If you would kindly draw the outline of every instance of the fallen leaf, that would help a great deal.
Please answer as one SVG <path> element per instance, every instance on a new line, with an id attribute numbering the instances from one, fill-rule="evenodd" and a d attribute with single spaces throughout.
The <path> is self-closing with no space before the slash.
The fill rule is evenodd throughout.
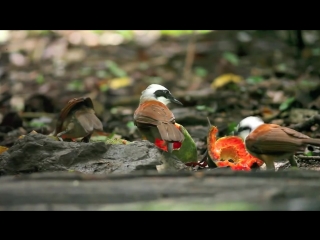
<path id="1" fill-rule="evenodd" d="M 282 111 L 287 110 L 295 100 L 295 98 L 293 97 L 291 97 L 289 98 L 280 104 L 282 105 L 279 106 L 279 110 Z"/>
<path id="2" fill-rule="evenodd" d="M 6 151 L 8 150 L 8 148 L 3 146 L 0 146 L 0 154 L 1 154 Z"/>
<path id="3" fill-rule="evenodd" d="M 131 85 L 131 79 L 127 77 L 123 77 L 121 78 L 115 78 L 110 80 L 109 87 L 112 89 L 116 89 L 126 87 L 130 85 Z"/>
<path id="4" fill-rule="evenodd" d="M 228 84 L 229 83 L 239 83 L 244 79 L 241 76 L 233 74 L 229 73 L 231 74 L 225 74 L 221 75 L 214 79 L 211 85 L 211 88 L 215 89 L 220 88 Z"/>

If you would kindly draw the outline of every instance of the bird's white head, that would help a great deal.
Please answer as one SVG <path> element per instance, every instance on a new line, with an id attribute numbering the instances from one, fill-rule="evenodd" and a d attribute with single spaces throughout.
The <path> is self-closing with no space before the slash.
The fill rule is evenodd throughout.
<path id="1" fill-rule="evenodd" d="M 249 116 L 240 121 L 240 122 L 235 129 L 235 135 L 237 135 L 243 139 L 244 141 L 248 135 L 258 127 L 263 124 L 264 124 L 264 122 L 261 118 L 254 116 Z"/>
<path id="2" fill-rule="evenodd" d="M 182 103 L 173 97 L 171 93 L 168 89 L 161 85 L 157 84 L 150 84 L 143 92 L 142 90 L 142 94 L 140 98 L 140 103 L 141 103 L 147 100 L 156 100 L 161 102 L 165 104 L 166 105 L 170 103 L 171 102 L 176 103 L 182 105 Z"/>

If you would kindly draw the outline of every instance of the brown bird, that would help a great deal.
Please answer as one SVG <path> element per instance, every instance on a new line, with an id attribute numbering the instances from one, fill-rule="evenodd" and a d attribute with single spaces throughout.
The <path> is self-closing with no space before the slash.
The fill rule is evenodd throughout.
<path id="1" fill-rule="evenodd" d="M 103 126 L 101 122 L 95 114 L 94 107 L 91 99 L 87 97 L 88 98 L 73 98 L 67 103 L 66 107 L 61 110 L 57 123 L 56 127 L 52 135 L 56 136 L 60 139 L 73 139 L 83 137 L 81 141 L 84 142 L 89 142 L 91 136 L 94 131 L 103 131 Z"/>
<path id="2" fill-rule="evenodd" d="M 157 138 L 165 141 L 169 152 L 172 152 L 173 148 L 173 142 L 178 142 L 182 143 L 184 139 L 184 135 L 175 125 L 175 117 L 167 106 L 170 102 L 182 105 L 182 103 L 173 97 L 169 90 L 161 85 L 155 84 L 151 84 L 143 91 L 140 98 L 140 102 L 139 107 L 135 110 L 134 115 L 134 122 L 137 127 L 144 136 L 150 141 L 154 143 L 155 139 Z"/>
<path id="3" fill-rule="evenodd" d="M 263 120 L 258 117 L 251 116 L 242 120 L 235 129 L 235 134 L 239 136 L 244 139 L 246 148 L 249 153 L 265 162 L 267 169 L 275 169 L 274 162 L 282 160 L 289 158 L 291 165 L 297 165 L 293 158 L 293 155 L 296 151 L 303 150 L 308 144 L 313 145 L 320 146 L 320 139 L 315 139 L 294 130 L 287 127 L 283 127 L 275 124 L 267 124 L 263 122 Z"/>

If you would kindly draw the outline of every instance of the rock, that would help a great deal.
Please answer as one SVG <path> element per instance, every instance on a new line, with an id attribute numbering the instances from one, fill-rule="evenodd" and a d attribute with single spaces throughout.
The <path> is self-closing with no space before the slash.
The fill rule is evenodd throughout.
<path id="1" fill-rule="evenodd" d="M 162 168 L 165 170 L 178 170 L 186 168 L 177 157 L 167 154 L 165 154 L 151 143 L 147 141 L 138 141 L 127 144 L 106 144 L 103 142 L 92 142 L 88 143 L 76 142 L 63 142 L 57 141 L 45 135 L 30 133 L 23 138 L 16 141 L 15 144 L 2 154 L 0 154 L 0 175 L 8 175 L 22 173 L 26 173 L 54 171 L 75 171 L 90 174 L 117 173 L 128 173 L 140 170 L 152 170 L 156 171 L 157 165 L 161 165 L 164 161 L 166 163 Z"/>

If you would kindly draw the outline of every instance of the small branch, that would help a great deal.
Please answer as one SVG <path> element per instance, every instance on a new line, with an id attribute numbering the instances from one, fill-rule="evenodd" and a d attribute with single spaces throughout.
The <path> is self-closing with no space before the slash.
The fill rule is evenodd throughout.
<path id="1" fill-rule="evenodd" d="M 195 54 L 195 44 L 197 31 L 195 30 L 193 30 L 192 34 L 190 37 L 189 42 L 187 47 L 187 51 L 185 63 L 183 74 L 184 79 L 189 82 L 190 80 L 190 76 L 193 63 Z"/>

